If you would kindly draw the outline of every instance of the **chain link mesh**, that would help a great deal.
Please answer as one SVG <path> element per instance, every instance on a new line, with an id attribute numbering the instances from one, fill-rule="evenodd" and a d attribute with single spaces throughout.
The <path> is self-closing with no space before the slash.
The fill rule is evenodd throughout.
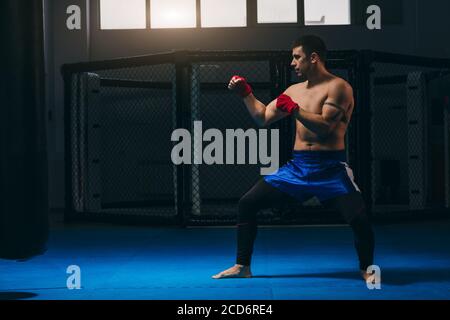
<path id="1" fill-rule="evenodd" d="M 428 75 L 442 71 L 439 69 L 393 63 L 382 63 L 376 62 L 372 64 L 371 83 L 371 148 L 373 163 L 371 172 L 372 178 L 372 199 L 375 211 L 384 211 L 388 209 L 423 209 L 427 207 L 430 194 L 430 168 L 436 161 L 432 156 L 430 147 L 433 141 L 428 138 L 433 128 L 430 121 L 432 102 L 429 93 Z M 437 128 L 442 131 L 437 134 L 443 139 L 444 129 Z"/>
<path id="2" fill-rule="evenodd" d="M 72 96 L 78 98 L 72 100 L 72 115 L 73 153 L 77 159 L 73 165 L 73 175 L 76 210 L 97 213 L 121 215 L 149 215 L 167 217 L 176 215 L 176 206 L 175 202 L 176 188 L 175 171 L 171 159 L 171 134 L 175 127 L 174 120 L 175 107 L 174 92 L 175 74 L 174 65 L 163 65 L 128 68 L 76 74 L 77 84 L 73 86 Z"/>
<path id="3" fill-rule="evenodd" d="M 231 75 L 238 74 L 246 78 L 249 83 L 254 87 L 254 94 L 264 103 L 271 102 L 269 61 L 257 61 L 235 62 L 220 61 L 214 62 L 197 63 L 192 65 L 192 121 L 202 121 L 203 132 L 212 128 L 217 129 L 222 133 L 225 144 L 226 136 L 226 130 L 232 129 L 253 130 L 259 130 L 247 110 L 241 99 L 226 88 Z M 235 219 L 238 201 L 241 196 L 253 186 L 260 177 L 260 165 L 253 164 L 235 165 L 231 164 L 223 165 L 203 165 L 193 165 L 192 174 L 192 206 L 192 219 L 198 219 L 199 215 L 213 219 Z M 245 163 L 249 163 L 249 143 L 246 143 Z M 268 88 L 260 88 L 264 84 Z M 270 141 L 270 132 L 267 139 Z M 208 143 L 203 143 L 204 148 Z M 224 161 L 227 154 L 224 153 Z"/>

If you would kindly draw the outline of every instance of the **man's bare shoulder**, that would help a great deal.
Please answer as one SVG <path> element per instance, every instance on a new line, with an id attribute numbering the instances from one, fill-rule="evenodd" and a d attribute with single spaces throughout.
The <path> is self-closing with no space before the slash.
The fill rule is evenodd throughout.
<path id="1" fill-rule="evenodd" d="M 347 81 L 339 77 L 335 76 L 330 80 L 328 87 L 328 99 L 331 99 L 335 101 L 335 103 L 342 104 L 347 104 L 350 109 L 354 106 L 354 95 L 352 87 Z"/>
<path id="2" fill-rule="evenodd" d="M 333 75 L 329 82 L 329 88 L 332 90 L 343 90 L 349 92 L 353 92 L 352 86 L 344 79 L 337 76 Z"/>
<path id="3" fill-rule="evenodd" d="M 299 92 L 299 90 L 303 90 L 305 88 L 306 84 L 306 82 L 300 82 L 302 83 L 297 83 L 290 86 L 285 90 L 284 94 L 289 95 L 289 96 L 297 92 Z"/>

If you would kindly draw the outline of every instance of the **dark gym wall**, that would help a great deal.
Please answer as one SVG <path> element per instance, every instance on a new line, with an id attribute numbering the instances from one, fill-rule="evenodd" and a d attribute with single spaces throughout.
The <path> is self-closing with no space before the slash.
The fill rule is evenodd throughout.
<path id="1" fill-rule="evenodd" d="M 54 155 L 55 157 L 54 149 L 55 139 L 56 135 L 54 131 L 54 126 L 49 125 L 54 123 L 55 96 L 54 92 L 55 80 L 54 73 L 55 71 L 53 37 L 54 33 L 48 31 L 52 29 L 52 20 L 53 14 L 51 11 L 51 5 L 49 0 L 43 0 L 43 13 L 44 35 L 44 40 L 45 80 L 45 93 L 46 109 L 45 113 L 46 117 L 47 135 L 47 144 L 49 152 L 47 160 L 50 165 L 54 165 Z M 54 193 L 50 188 L 54 186 L 50 181 L 49 186 L 49 195 L 50 199 Z M 51 169 L 50 172 L 49 181 L 53 175 Z"/>
<path id="2" fill-rule="evenodd" d="M 64 136 L 63 83 L 60 70 L 62 64 L 89 60 L 88 49 L 88 42 L 86 22 L 86 5 L 88 1 L 50 0 L 44 0 L 47 6 L 50 17 L 49 22 L 49 27 L 46 31 L 52 42 L 49 46 L 51 51 L 48 56 L 50 61 L 49 72 L 49 82 L 53 84 L 49 89 L 53 99 L 48 107 L 51 117 L 48 124 L 49 137 L 48 146 L 50 150 L 49 159 L 50 176 L 49 177 L 50 183 L 49 188 L 51 208 L 64 208 Z M 67 7 L 71 5 L 78 5 L 81 9 L 82 15 L 81 30 L 68 30 L 66 27 L 66 20 L 68 16 L 66 13 Z"/>
<path id="3" fill-rule="evenodd" d="M 63 88 L 60 68 L 63 63 L 86 61 L 147 54 L 179 49 L 224 50 L 283 50 L 288 49 L 293 39 L 304 33 L 314 33 L 324 37 L 330 49 L 367 49 L 435 57 L 450 57 L 450 42 L 445 40 L 450 38 L 450 2 L 439 0 L 403 0 L 402 23 L 397 25 L 382 25 L 382 31 L 369 31 L 364 25 L 350 26 L 319 26 L 299 28 L 295 27 L 260 27 L 216 29 L 131 30 L 109 31 L 99 31 L 93 18 L 90 32 L 86 17 L 87 9 L 93 0 L 45 0 L 51 15 L 50 26 L 47 31 L 52 43 L 48 47 L 52 49 L 48 56 L 50 61 L 48 81 L 52 98 L 48 107 L 52 117 L 49 122 L 50 176 L 50 202 L 52 208 L 62 208 L 64 204 L 64 173 Z M 69 5 L 79 5 L 82 11 L 82 29 L 70 31 L 66 27 L 66 10 Z"/>

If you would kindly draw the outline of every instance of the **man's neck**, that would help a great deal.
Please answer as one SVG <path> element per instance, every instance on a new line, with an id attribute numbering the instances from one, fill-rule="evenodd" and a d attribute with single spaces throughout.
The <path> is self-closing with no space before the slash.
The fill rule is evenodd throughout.
<path id="1" fill-rule="evenodd" d="M 323 68 L 324 69 L 320 69 L 313 73 L 307 76 L 308 84 L 309 85 L 313 86 L 314 85 L 319 84 L 329 79 L 330 79 L 331 75 L 327 70 Z"/>

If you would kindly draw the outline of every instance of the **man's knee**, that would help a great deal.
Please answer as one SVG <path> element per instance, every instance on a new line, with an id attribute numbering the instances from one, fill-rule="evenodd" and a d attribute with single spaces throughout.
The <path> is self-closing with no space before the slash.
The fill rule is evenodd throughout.
<path id="1" fill-rule="evenodd" d="M 360 238 L 371 239 L 373 242 L 374 233 L 373 235 L 372 225 L 370 221 L 369 215 L 367 213 L 366 208 L 363 203 L 363 206 L 357 210 L 351 215 L 351 219 L 348 222 L 354 231 L 356 235 Z"/>
<path id="2" fill-rule="evenodd" d="M 361 194 L 358 192 L 353 192 L 355 193 L 348 194 L 340 197 L 335 200 L 335 205 L 347 223 L 351 225 L 359 222 L 360 221 L 369 221 L 369 219 L 364 201 Z"/>
<path id="3" fill-rule="evenodd" d="M 350 226 L 351 226 L 355 229 L 367 230 L 371 230 L 371 223 L 365 210 L 364 208 L 362 211 L 357 214 L 355 214 L 351 221 L 349 221 Z"/>
<path id="4" fill-rule="evenodd" d="M 256 215 L 259 209 L 258 204 L 258 200 L 253 197 L 247 194 L 240 198 L 240 199 L 238 203 L 238 221 L 241 222 L 250 222 L 256 219 Z"/>

